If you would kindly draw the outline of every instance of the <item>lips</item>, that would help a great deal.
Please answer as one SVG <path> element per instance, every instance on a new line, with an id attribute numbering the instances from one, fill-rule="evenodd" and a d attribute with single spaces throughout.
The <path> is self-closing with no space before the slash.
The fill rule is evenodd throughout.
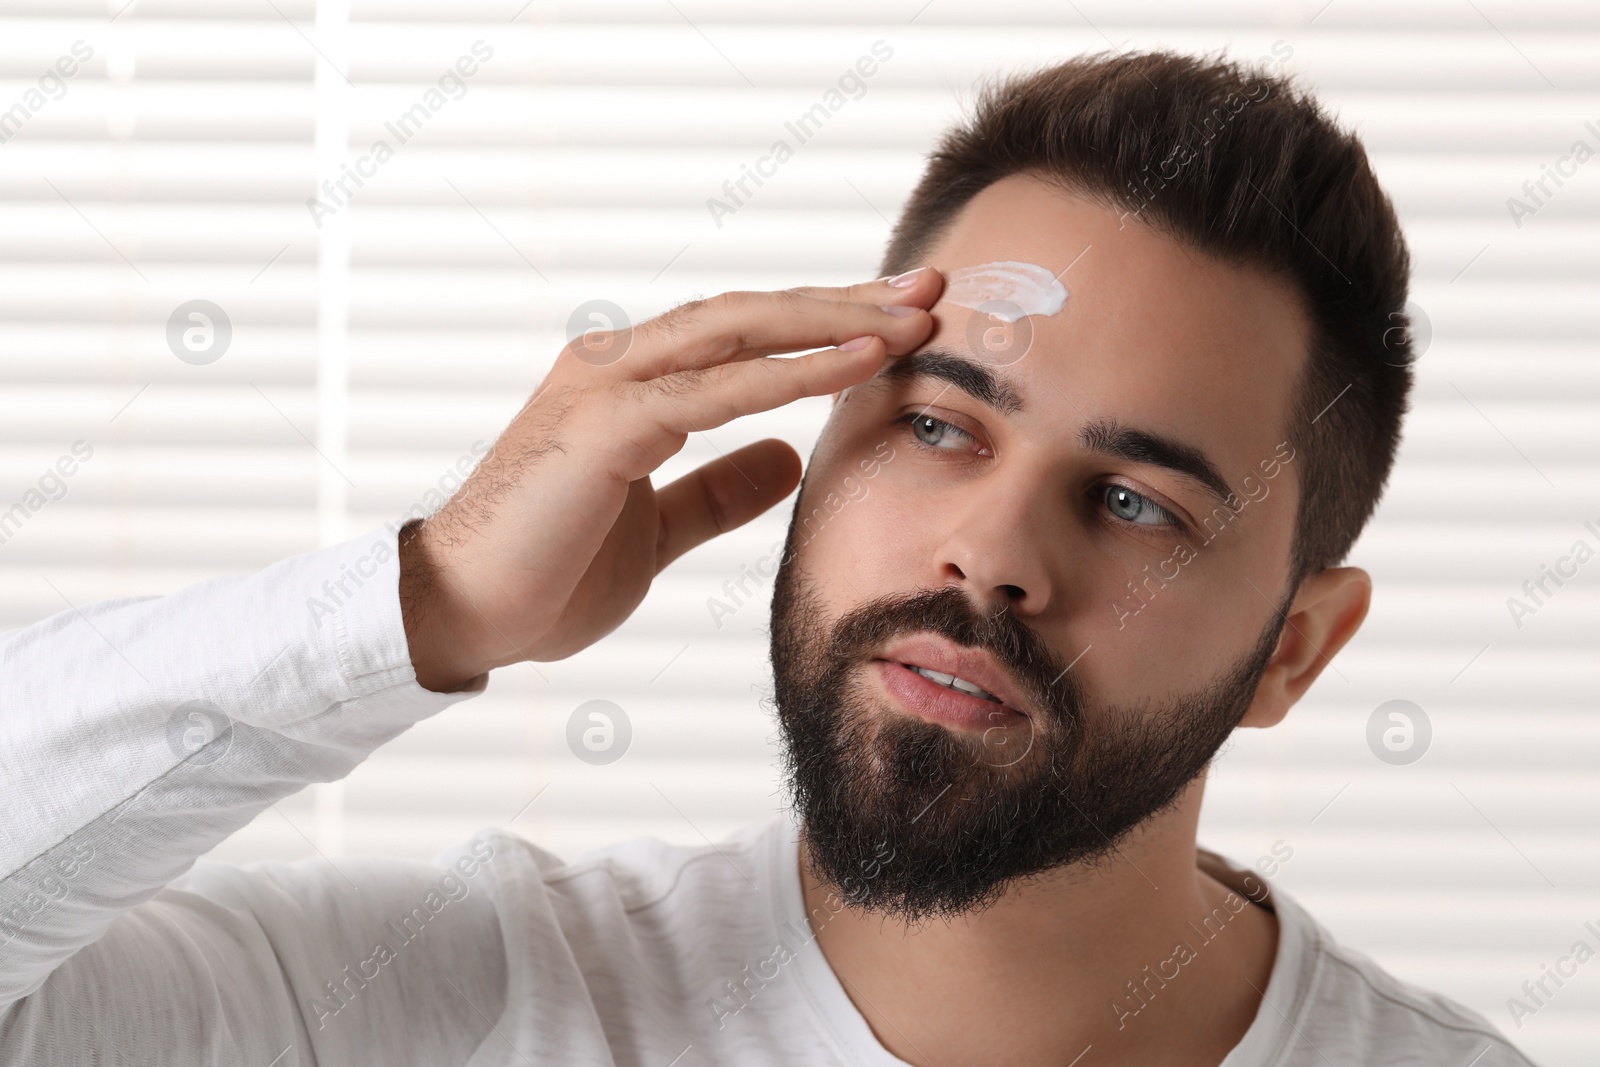
<path id="1" fill-rule="evenodd" d="M 902 710 L 914 716 L 965 732 L 981 735 L 986 745 L 996 736 L 1009 736 L 1011 729 L 1027 729 L 1032 723 L 1028 717 L 1005 704 L 986 697 L 981 697 L 931 679 L 922 671 L 891 660 L 878 659 L 873 662 L 879 682 Z"/>
<path id="2" fill-rule="evenodd" d="M 1003 703 L 998 697 L 962 678 L 923 667 L 916 664 L 906 663 L 904 666 L 937 683 L 949 688 L 998 703 Z"/>
<path id="3" fill-rule="evenodd" d="M 1000 705 L 1017 714 L 1028 715 L 1030 702 L 1023 699 L 1021 688 L 992 654 L 984 650 L 963 646 L 935 634 L 922 633 L 895 640 L 886 647 L 879 659 L 905 666 L 924 678 L 945 688 Z"/>

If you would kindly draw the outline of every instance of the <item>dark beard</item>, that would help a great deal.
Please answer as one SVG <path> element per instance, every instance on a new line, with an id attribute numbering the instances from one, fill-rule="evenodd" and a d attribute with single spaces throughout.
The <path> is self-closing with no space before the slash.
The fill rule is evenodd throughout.
<path id="1" fill-rule="evenodd" d="M 772 599 L 771 657 L 785 768 L 814 873 L 851 905 L 911 922 L 987 908 L 1014 882 L 1070 864 L 1092 865 L 1109 859 L 1128 832 L 1171 806 L 1210 761 L 1247 710 L 1282 628 L 1287 597 L 1250 652 L 1219 677 L 1196 691 L 1156 704 L 1122 707 L 1090 704 L 1067 664 L 1007 609 L 991 615 L 975 612 L 964 590 L 952 586 L 866 602 L 845 613 L 829 631 L 814 589 L 797 564 L 792 521 Z M 993 653 L 1026 693 L 1028 724 L 981 734 L 957 731 L 889 706 L 866 676 L 876 655 L 896 636 L 925 630 Z"/>

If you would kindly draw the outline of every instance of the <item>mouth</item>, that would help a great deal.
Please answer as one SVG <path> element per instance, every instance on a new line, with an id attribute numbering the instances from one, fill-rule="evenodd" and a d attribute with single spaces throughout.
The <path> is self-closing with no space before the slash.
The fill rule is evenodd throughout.
<path id="1" fill-rule="evenodd" d="M 910 662 L 877 657 L 873 662 L 879 681 L 899 706 L 915 716 L 961 730 L 980 733 L 1027 725 L 1029 720 L 1025 712 L 967 679 Z"/>
<path id="2" fill-rule="evenodd" d="M 971 682 L 957 676 L 941 672 L 912 663 L 902 663 L 900 665 L 928 679 L 948 688 L 1000 704 L 1004 703 L 1000 698 Z"/>

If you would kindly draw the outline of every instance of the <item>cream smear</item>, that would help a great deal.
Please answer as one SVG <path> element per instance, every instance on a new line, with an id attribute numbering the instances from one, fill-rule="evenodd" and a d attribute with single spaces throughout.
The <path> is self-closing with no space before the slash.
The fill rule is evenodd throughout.
<path id="1" fill-rule="evenodd" d="M 1012 323 L 1025 315 L 1055 315 L 1063 308 L 1068 293 L 1052 271 L 1040 265 L 1017 261 L 997 261 L 978 265 L 958 268 L 949 273 L 941 300 L 978 310 Z"/>

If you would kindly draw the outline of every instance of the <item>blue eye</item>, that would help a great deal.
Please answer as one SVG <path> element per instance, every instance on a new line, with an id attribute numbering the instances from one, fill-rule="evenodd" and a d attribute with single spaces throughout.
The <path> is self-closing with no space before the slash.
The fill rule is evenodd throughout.
<path id="1" fill-rule="evenodd" d="M 1120 485 L 1110 485 L 1105 488 L 1104 500 L 1108 509 L 1119 518 L 1134 524 L 1152 526 L 1175 526 L 1179 523 L 1171 513 L 1140 494 Z"/>
<path id="2" fill-rule="evenodd" d="M 942 447 L 940 443 L 948 438 L 963 438 L 970 440 L 971 436 L 964 431 L 946 422 L 924 414 L 913 413 L 905 417 L 910 422 L 912 431 L 920 443 L 929 447 L 938 448 Z"/>

